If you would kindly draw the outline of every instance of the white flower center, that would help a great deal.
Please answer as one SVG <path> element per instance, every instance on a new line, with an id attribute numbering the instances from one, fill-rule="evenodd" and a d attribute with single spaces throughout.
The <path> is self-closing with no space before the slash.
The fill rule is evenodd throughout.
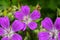
<path id="1" fill-rule="evenodd" d="M 23 21 L 24 23 L 28 24 L 33 20 L 28 16 L 24 16 Z"/>
<path id="2" fill-rule="evenodd" d="M 9 29 L 5 29 L 4 31 L 4 33 L 5 31 L 4 36 L 9 38 L 13 36 L 14 33 L 12 29 L 10 27 Z"/>
<path id="3" fill-rule="evenodd" d="M 57 39 L 58 35 L 58 30 L 57 30 L 54 28 L 53 28 L 50 33 L 50 37 L 53 38 Z"/>

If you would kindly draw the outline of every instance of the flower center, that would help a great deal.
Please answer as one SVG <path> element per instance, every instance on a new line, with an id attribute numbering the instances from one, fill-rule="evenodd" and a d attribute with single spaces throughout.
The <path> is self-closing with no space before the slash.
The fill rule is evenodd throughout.
<path id="1" fill-rule="evenodd" d="M 9 38 L 13 36 L 14 33 L 12 29 L 10 27 L 9 29 L 5 29 L 4 32 L 5 32 L 4 36 Z"/>
<path id="2" fill-rule="evenodd" d="M 28 24 L 33 20 L 28 16 L 24 16 L 23 21 L 24 23 Z"/>
<path id="3" fill-rule="evenodd" d="M 58 30 L 57 30 L 54 28 L 53 28 L 50 33 L 50 37 L 54 39 L 54 38 L 57 39 L 58 35 Z"/>

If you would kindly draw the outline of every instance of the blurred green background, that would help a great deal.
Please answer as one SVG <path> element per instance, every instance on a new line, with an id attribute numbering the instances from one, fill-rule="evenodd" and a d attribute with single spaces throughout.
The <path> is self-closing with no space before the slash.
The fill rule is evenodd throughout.
<path id="1" fill-rule="evenodd" d="M 38 9 L 36 10 L 40 11 L 41 15 L 41 17 L 38 21 L 37 19 L 36 21 L 38 25 L 38 27 L 35 31 L 34 29 L 33 31 L 28 28 L 27 29 L 26 31 L 21 31 L 16 33 L 19 33 L 21 36 L 22 34 L 23 40 L 38 40 L 37 33 L 42 30 L 40 22 L 46 17 L 50 17 L 53 21 L 54 22 L 57 16 L 60 16 L 60 0 L 0 0 L 0 16 L 8 16 L 10 18 L 11 24 L 13 22 L 15 18 L 14 19 L 13 13 L 18 10 L 19 10 L 22 5 L 28 5 L 30 8 L 31 13 L 34 9 Z"/>

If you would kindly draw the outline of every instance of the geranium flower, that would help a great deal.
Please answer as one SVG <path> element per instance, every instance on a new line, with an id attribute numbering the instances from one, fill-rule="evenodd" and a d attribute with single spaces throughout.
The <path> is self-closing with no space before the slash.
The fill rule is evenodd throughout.
<path id="1" fill-rule="evenodd" d="M 46 29 L 48 31 L 39 32 L 38 35 L 39 40 L 60 40 L 60 31 L 59 33 L 60 27 L 60 18 L 58 17 L 55 22 L 54 24 L 53 24 L 51 19 L 48 17 L 46 17 L 41 23 L 42 27 Z"/>
<path id="2" fill-rule="evenodd" d="M 15 12 L 14 14 L 15 18 L 16 18 L 21 21 L 25 24 L 25 28 L 24 26 L 22 30 L 25 30 L 27 26 L 32 30 L 36 29 L 37 27 L 37 23 L 33 21 L 39 19 L 40 17 L 40 12 L 36 10 L 34 10 L 30 15 L 30 10 L 29 6 L 25 5 L 26 6 L 22 6 L 20 10 L 20 11 Z"/>
<path id="3" fill-rule="evenodd" d="M 15 20 L 12 24 L 11 26 L 10 23 L 10 22 L 8 17 L 0 17 L 0 25 L 1 23 L 0 32 L 0 36 L 2 36 L 2 39 L 0 40 L 22 40 L 22 39 L 21 35 L 17 34 L 16 32 L 21 30 L 23 26 L 23 24 L 17 20 Z"/>

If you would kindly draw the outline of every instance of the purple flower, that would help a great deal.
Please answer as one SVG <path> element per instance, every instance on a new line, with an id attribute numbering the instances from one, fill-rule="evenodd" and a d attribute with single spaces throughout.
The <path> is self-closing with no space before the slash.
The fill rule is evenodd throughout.
<path id="1" fill-rule="evenodd" d="M 23 23 L 24 23 L 25 28 L 24 26 L 22 30 L 25 30 L 27 26 L 32 30 L 33 30 L 37 28 L 37 23 L 33 21 L 39 19 L 40 17 L 40 12 L 36 10 L 34 10 L 30 15 L 30 8 L 26 5 L 24 6 L 22 6 L 20 11 L 15 12 L 14 17 L 15 15 L 15 19 L 16 18 L 22 22 Z"/>
<path id="2" fill-rule="evenodd" d="M 1 17 L 0 20 L 1 27 L 0 28 L 0 36 L 4 37 L 0 40 L 22 40 L 22 39 L 21 35 L 17 34 L 16 32 L 21 30 L 23 26 L 23 24 L 17 20 L 15 20 L 12 24 L 11 26 L 10 23 L 10 22 L 8 17 Z"/>
<path id="3" fill-rule="evenodd" d="M 60 27 L 60 18 L 58 17 L 55 22 L 54 24 L 53 24 L 51 19 L 48 17 L 46 17 L 41 23 L 42 27 L 46 29 L 48 31 L 39 32 L 38 35 L 39 40 L 60 40 L 60 31 L 59 33 Z"/>

